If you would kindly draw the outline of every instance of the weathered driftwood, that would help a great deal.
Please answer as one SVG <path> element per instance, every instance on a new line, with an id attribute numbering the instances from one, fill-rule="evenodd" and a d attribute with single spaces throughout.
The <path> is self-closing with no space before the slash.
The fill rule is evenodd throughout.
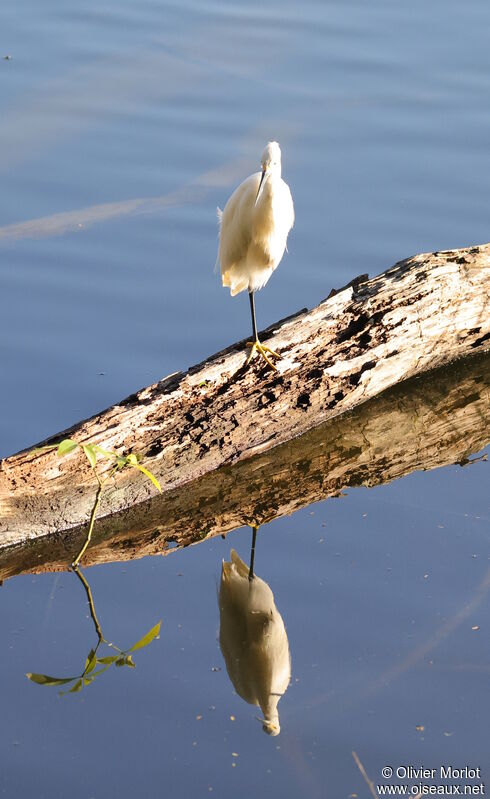
<path id="1" fill-rule="evenodd" d="M 85 565 L 163 554 L 249 523 L 263 523 L 328 497 L 339 496 L 344 488 L 384 484 L 416 470 L 425 470 L 454 463 L 464 466 L 488 443 L 490 436 L 490 353 L 469 358 L 396 386 L 352 411 L 328 421 L 300 437 L 253 457 L 222 468 L 117 515 L 99 521 L 93 541 L 84 558 Z M 82 527 L 0 550 L 0 579 L 28 571 L 36 572 L 66 569 L 83 542 L 86 528 Z M 487 464 L 477 463 L 474 468 L 488 468 Z M 96 484 L 91 489 L 95 497 Z"/>
<path id="2" fill-rule="evenodd" d="M 258 456 L 363 403 L 401 381 L 464 356 L 486 350 L 490 344 L 490 244 L 454 251 L 419 255 L 401 262 L 374 279 L 361 278 L 314 308 L 270 328 L 261 338 L 282 354 L 277 373 L 272 373 L 258 360 L 246 369 L 243 341 L 184 373 L 172 375 L 52 439 L 59 440 L 67 434 L 81 442 L 96 442 L 109 449 L 142 453 L 146 465 L 158 476 L 167 499 L 205 477 L 214 485 L 216 470 Z M 77 452 L 62 459 L 54 453 L 41 453 L 29 450 L 6 459 L 0 464 L 0 548 L 30 539 L 81 527 L 89 516 L 94 493 L 93 474 Z M 104 491 L 98 517 L 120 516 L 151 498 L 156 492 L 148 481 L 124 470 Z M 205 506 L 208 501 L 206 491 L 200 500 Z M 203 535 L 210 526 L 202 525 Z"/>

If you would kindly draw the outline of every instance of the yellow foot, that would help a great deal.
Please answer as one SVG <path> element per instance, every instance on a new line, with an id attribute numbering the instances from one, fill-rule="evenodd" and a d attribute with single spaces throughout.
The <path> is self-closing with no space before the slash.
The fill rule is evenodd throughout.
<path id="1" fill-rule="evenodd" d="M 249 364 L 253 356 L 256 351 L 263 357 L 269 366 L 271 368 L 275 371 L 277 371 L 276 367 L 270 357 L 268 357 L 267 352 L 271 356 L 278 359 L 281 357 L 278 353 L 256 340 L 255 342 L 247 342 L 246 347 L 252 347 L 246 363 Z"/>

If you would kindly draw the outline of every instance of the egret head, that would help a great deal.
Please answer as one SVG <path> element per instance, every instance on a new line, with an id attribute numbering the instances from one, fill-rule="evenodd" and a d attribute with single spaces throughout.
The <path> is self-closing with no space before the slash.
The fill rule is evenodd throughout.
<path id="1" fill-rule="evenodd" d="M 279 144 L 274 141 L 268 143 L 262 154 L 261 161 L 262 173 L 256 198 L 255 205 L 257 205 L 263 190 L 265 184 L 272 174 L 279 176 L 281 176 L 281 152 Z"/>
<path id="2" fill-rule="evenodd" d="M 281 152 L 279 144 L 274 141 L 267 144 L 262 154 L 261 160 L 262 172 L 271 172 L 281 168 Z"/>

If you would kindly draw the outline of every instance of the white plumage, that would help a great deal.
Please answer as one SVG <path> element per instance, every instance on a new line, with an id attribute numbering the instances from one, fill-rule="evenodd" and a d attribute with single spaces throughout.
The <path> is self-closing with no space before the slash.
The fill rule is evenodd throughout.
<path id="1" fill-rule="evenodd" d="M 281 177 L 281 151 L 278 142 L 269 142 L 263 152 L 261 161 L 262 171 L 251 175 L 240 184 L 228 200 L 222 213 L 218 208 L 218 218 L 220 227 L 218 256 L 223 286 L 229 287 L 232 296 L 244 290 L 250 292 L 254 340 L 251 356 L 256 349 L 273 365 L 262 350 L 270 351 L 258 341 L 253 300 L 254 293 L 265 285 L 283 257 L 288 235 L 294 223 L 294 209 L 290 188 Z"/>
<path id="2" fill-rule="evenodd" d="M 273 593 L 265 581 L 256 576 L 249 580 L 249 568 L 241 559 L 235 551 L 231 549 L 230 562 L 223 561 L 219 597 L 220 619 L 220 645 L 229 675 L 237 694 L 248 703 L 260 706 L 264 717 L 263 728 L 268 734 L 277 735 L 280 731 L 279 717 L 277 707 L 279 700 L 289 686 L 291 671 L 291 663 L 288 639 L 283 620 L 275 605 Z"/>
<path id="3" fill-rule="evenodd" d="M 219 259 L 223 286 L 229 287 L 232 297 L 243 290 L 256 291 L 263 287 L 281 260 L 286 246 L 288 234 L 294 223 L 294 209 L 290 188 L 281 177 L 281 151 L 278 142 L 269 142 L 261 156 L 262 172 L 254 173 L 244 180 L 231 195 L 221 215 L 218 259 Z"/>

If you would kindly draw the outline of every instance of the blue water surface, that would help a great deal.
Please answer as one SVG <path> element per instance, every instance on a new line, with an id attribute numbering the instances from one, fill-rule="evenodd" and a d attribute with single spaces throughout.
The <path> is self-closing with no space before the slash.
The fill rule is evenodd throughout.
<path id="1" fill-rule="evenodd" d="M 256 170 L 266 141 L 277 138 L 283 150 L 283 175 L 293 192 L 297 219 L 284 260 L 256 302 L 261 328 L 322 298 L 363 271 L 374 275 L 408 255 L 488 241 L 490 106 L 489 50 L 490 6 L 482 0 L 460 3 L 449 0 L 326 0 L 251 2 L 135 0 L 64 1 L 5 0 L 0 9 L 0 358 L 1 370 L 0 457 L 13 453 L 246 336 L 250 323 L 245 295 L 231 299 L 213 272 L 217 246 L 216 210 L 245 176 Z M 219 651 L 217 591 L 221 560 L 234 547 L 247 558 L 250 532 L 246 529 L 166 557 L 98 566 L 86 571 L 105 637 L 125 648 L 161 619 L 161 638 L 134 655 L 137 668 L 113 668 L 80 693 L 58 698 L 56 689 L 28 683 L 25 672 L 69 675 L 78 671 L 96 638 L 81 583 L 70 573 L 24 576 L 7 581 L 0 592 L 2 714 L 0 724 L 0 794 L 15 799 L 184 796 L 367 797 L 370 793 L 351 754 L 355 750 L 376 784 L 385 765 L 479 766 L 489 774 L 488 739 L 490 652 L 488 644 L 489 520 L 488 466 L 484 461 L 464 470 L 456 466 L 411 476 L 377 489 L 359 489 L 278 520 L 259 532 L 256 571 L 270 583 L 288 630 L 293 664 L 291 685 L 280 703 L 281 736 L 265 737 L 251 707 L 234 694 Z"/>

